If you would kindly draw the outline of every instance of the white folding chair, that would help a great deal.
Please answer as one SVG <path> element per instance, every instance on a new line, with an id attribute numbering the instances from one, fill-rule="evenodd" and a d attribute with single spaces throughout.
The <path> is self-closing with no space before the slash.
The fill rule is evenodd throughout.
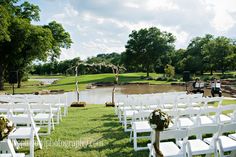
<path id="1" fill-rule="evenodd" d="M 19 125 L 17 124 L 24 125 L 24 124 L 28 126 L 23 126 L 17 127 L 15 131 L 9 134 L 8 138 L 14 140 L 16 144 L 17 146 L 18 144 L 17 140 L 26 139 L 30 140 L 30 156 L 33 157 L 34 157 L 34 138 L 35 136 L 39 145 L 39 148 L 42 149 L 42 144 L 39 137 L 38 133 L 40 129 L 39 127 L 36 127 L 35 123 L 29 109 L 27 116 L 15 116 L 13 115 L 10 117 L 9 118 L 14 124 Z"/>
<path id="2" fill-rule="evenodd" d="M 43 127 L 47 127 L 47 132 L 46 134 L 42 133 L 38 133 L 41 135 L 47 135 L 51 133 L 51 130 L 54 130 L 54 123 L 52 110 L 51 105 L 34 104 L 32 104 L 31 103 L 30 108 L 34 115 L 33 116 L 34 122 L 35 120 L 36 125 L 40 126 L 40 128 Z"/>
<path id="3" fill-rule="evenodd" d="M 54 119 L 55 124 L 59 124 L 62 117 L 61 114 L 62 116 L 61 111 L 61 106 L 59 104 L 60 98 L 55 95 L 46 95 L 42 97 L 44 99 L 43 103 L 44 101 L 44 104 L 50 104 L 52 108 L 52 110 L 54 117 L 55 121 Z"/>
<path id="4" fill-rule="evenodd" d="M 138 139 L 145 138 L 146 138 L 150 139 L 150 136 L 138 136 L 139 134 L 144 133 L 151 133 L 152 129 L 149 124 L 148 119 L 149 116 L 151 112 L 149 111 L 139 111 L 138 113 L 134 113 L 132 119 L 132 124 L 131 122 L 132 128 L 132 129 L 130 133 L 130 140 L 134 139 L 133 140 L 133 146 L 135 151 L 146 149 L 148 148 L 146 147 L 138 147 Z"/>
<path id="5" fill-rule="evenodd" d="M 236 156 L 236 141 L 233 139 L 229 137 L 233 137 L 229 135 L 230 136 L 221 135 L 224 133 L 228 133 L 234 131 L 235 133 L 236 127 L 236 123 L 232 123 L 230 124 L 225 124 L 221 125 L 220 134 L 218 141 L 218 146 L 219 146 L 218 148 L 220 153 L 220 157 L 225 157 L 224 152 L 231 152 L 231 156 L 234 157 Z M 210 139 L 205 139 L 206 142 L 210 143 Z"/>
<path id="6" fill-rule="evenodd" d="M 186 129 L 182 130 L 183 129 L 179 130 L 174 129 L 176 130 L 169 130 L 161 131 L 160 134 L 160 141 L 161 141 L 159 146 L 161 151 L 165 157 L 185 157 L 186 155 L 186 147 L 187 143 L 186 139 L 187 135 L 187 131 Z M 155 135 L 153 131 L 151 137 L 151 144 L 148 144 L 149 152 L 149 157 L 154 156 L 152 157 L 156 157 L 155 153 L 155 149 L 154 149 L 153 145 L 155 141 Z M 170 139 L 175 139 L 175 141 L 182 140 L 180 139 L 185 139 L 183 143 L 183 144 L 182 148 L 179 148 L 177 144 L 171 141 L 166 142 L 162 142 L 162 140 L 168 140 Z"/>
<path id="7" fill-rule="evenodd" d="M 193 94 L 189 95 L 189 107 L 191 108 L 200 109 L 203 105 L 204 97 L 203 99 L 203 94 L 201 93 L 199 94 Z"/>
<path id="8" fill-rule="evenodd" d="M 209 125 L 216 124 L 218 123 L 217 118 L 218 120 L 218 108 L 201 108 L 201 110 L 200 110 L 198 115 L 197 116 L 193 116 L 192 119 L 194 119 L 197 125 L 197 126 L 202 125 Z"/>
<path id="9" fill-rule="evenodd" d="M 218 155 L 217 150 L 217 146 L 216 144 L 218 139 L 219 133 L 218 135 L 219 126 L 217 125 L 211 125 L 207 126 L 203 126 L 193 127 L 188 129 L 188 137 L 195 136 L 196 136 L 196 139 L 188 139 L 188 147 L 187 152 L 188 156 L 197 155 L 204 155 L 204 154 L 209 156 L 210 154 L 214 154 L 215 157 Z M 213 136 L 211 139 L 210 143 L 208 145 L 204 140 L 203 142 L 202 135 L 205 134 L 213 134 Z M 183 147 L 182 142 L 183 144 L 183 141 L 179 141 L 177 142 L 180 147 Z"/>
<path id="10" fill-rule="evenodd" d="M 12 107 L 10 103 L 0 103 L 0 115 L 9 116 L 12 111 L 11 107 Z"/>
<path id="11" fill-rule="evenodd" d="M 7 140 L 1 141 L 0 142 L 0 157 L 25 157 L 25 154 L 23 153 L 16 153 L 14 148 L 10 140 L 8 138 Z"/>
<path id="12" fill-rule="evenodd" d="M 160 103 L 163 107 L 165 109 L 175 109 L 176 107 L 176 96 L 177 98 L 176 94 L 168 93 L 163 93 L 161 99 L 160 98 Z"/>
<path id="13" fill-rule="evenodd" d="M 185 94 L 186 95 L 178 95 L 176 99 L 176 108 L 187 108 L 188 107 L 190 102 L 189 103 L 190 99 L 189 101 L 190 97 L 189 96 Z"/>
<path id="14" fill-rule="evenodd" d="M 199 114 L 199 110 L 191 108 L 186 108 L 188 109 L 180 110 L 178 111 L 177 120 L 177 124 L 178 128 L 185 128 L 192 127 L 196 125 L 197 125 L 193 118 L 192 117 L 197 115 Z"/>
<path id="15" fill-rule="evenodd" d="M 219 112 L 218 117 L 218 123 L 229 123 L 233 121 L 234 119 L 235 121 L 235 116 L 234 116 L 236 113 L 235 114 L 236 110 L 236 104 L 231 104 L 229 105 L 221 106 L 218 108 Z"/>
<path id="16" fill-rule="evenodd" d="M 205 108 L 220 107 L 222 105 L 223 97 L 208 97 L 204 99 L 204 106 Z"/>

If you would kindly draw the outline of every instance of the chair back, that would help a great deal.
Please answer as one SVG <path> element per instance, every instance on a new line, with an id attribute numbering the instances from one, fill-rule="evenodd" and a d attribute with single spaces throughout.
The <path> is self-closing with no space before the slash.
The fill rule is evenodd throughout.
<path id="1" fill-rule="evenodd" d="M 12 144 L 10 140 L 8 139 L 5 141 L 0 141 L 0 157 L 2 153 L 3 154 L 11 154 L 11 156 L 15 157 L 16 155 L 16 153 Z"/>
<path id="2" fill-rule="evenodd" d="M 178 130 L 174 129 L 169 129 L 171 130 L 165 130 L 160 132 L 160 140 L 176 139 L 184 139 L 187 135 L 187 131 L 188 133 L 187 129 L 178 129 L 180 130 L 176 129 Z"/>
<path id="3" fill-rule="evenodd" d="M 220 135 L 221 134 L 228 132 L 235 131 L 236 131 L 236 123 L 235 122 L 233 123 L 225 124 L 221 125 Z"/>

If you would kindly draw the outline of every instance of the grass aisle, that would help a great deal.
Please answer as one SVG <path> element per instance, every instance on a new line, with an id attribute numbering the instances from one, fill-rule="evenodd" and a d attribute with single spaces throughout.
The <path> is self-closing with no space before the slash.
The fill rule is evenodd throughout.
<path id="1" fill-rule="evenodd" d="M 144 151 L 134 152 L 133 147 L 129 140 L 129 133 L 124 133 L 122 126 L 119 123 L 117 118 L 114 114 L 114 108 L 107 108 L 102 105 L 89 105 L 85 108 L 69 108 L 69 115 L 58 125 L 57 125 L 55 129 L 50 136 L 41 137 L 43 144 L 43 150 L 35 150 L 35 156 L 54 157 L 52 156 L 59 157 L 91 157 L 103 157 L 107 156 L 112 157 L 117 157 L 122 156 L 126 157 L 133 156 L 144 157 L 148 156 L 148 151 Z"/>

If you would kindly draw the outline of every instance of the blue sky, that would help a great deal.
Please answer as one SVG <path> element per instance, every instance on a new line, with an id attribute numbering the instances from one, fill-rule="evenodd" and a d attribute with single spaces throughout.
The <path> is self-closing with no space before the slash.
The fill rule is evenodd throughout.
<path id="1" fill-rule="evenodd" d="M 132 30 L 136 30 L 149 27 L 155 26 L 159 28 L 163 31 L 167 31 L 173 33 L 177 39 L 175 43 L 176 48 L 185 48 L 193 37 L 202 36 L 207 33 L 217 36 L 226 36 L 232 38 L 236 38 L 236 0 L 29 0 L 29 2 L 36 4 L 41 8 L 41 21 L 34 24 L 46 24 L 53 20 L 55 20 L 62 24 L 65 29 L 70 33 L 73 41 L 74 42 L 71 48 L 67 50 L 63 49 L 60 58 L 60 60 L 70 59 L 76 57 L 80 57 L 85 60 L 88 57 L 94 56 L 99 53 L 121 52 L 125 50 L 125 45 Z"/>

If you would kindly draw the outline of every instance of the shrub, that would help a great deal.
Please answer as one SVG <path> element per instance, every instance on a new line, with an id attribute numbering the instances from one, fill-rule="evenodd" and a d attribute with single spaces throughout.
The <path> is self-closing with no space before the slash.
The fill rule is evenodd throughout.
<path id="1" fill-rule="evenodd" d="M 175 75 L 175 67 L 172 66 L 168 64 L 164 67 L 166 68 L 164 69 L 166 77 L 172 77 L 172 79 Z"/>

